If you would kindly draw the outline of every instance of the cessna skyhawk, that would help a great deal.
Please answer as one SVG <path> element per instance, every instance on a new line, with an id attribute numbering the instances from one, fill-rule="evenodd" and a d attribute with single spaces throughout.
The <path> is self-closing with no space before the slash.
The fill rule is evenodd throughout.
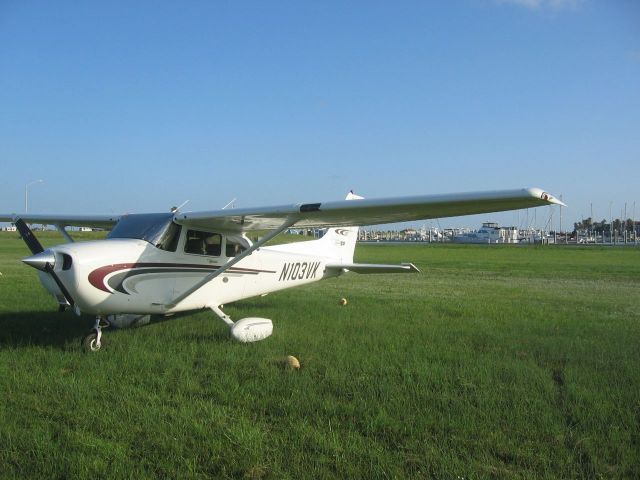
<path id="1" fill-rule="evenodd" d="M 176 212 L 113 216 L 43 215 L 0 215 L 0 221 L 13 221 L 33 254 L 22 261 L 37 269 L 42 284 L 57 301 L 60 311 L 70 307 L 78 315 L 85 313 L 97 316 L 94 327 L 83 341 L 84 347 L 94 352 L 101 347 L 102 328 L 107 325 L 126 326 L 138 322 L 152 314 L 168 315 L 190 310 L 209 309 L 230 327 L 232 337 L 244 343 L 266 339 L 273 331 L 271 319 L 247 318 L 235 322 L 223 312 L 221 306 L 240 300 L 337 276 L 347 271 L 359 273 L 410 273 L 419 271 L 413 264 L 388 265 L 352 263 L 359 226 L 419 220 L 511 210 L 563 203 L 539 188 L 514 190 L 376 199 L 364 199 L 350 192 L 344 201 L 308 203 L 270 207 L 227 209 L 202 212 Z M 299 228 L 327 228 L 326 234 L 319 239 L 285 245 L 263 246 L 277 235 L 295 226 Z M 26 223 L 55 225 L 68 243 L 44 249 Z M 75 243 L 66 230 L 66 226 L 106 228 L 111 230 L 106 239 Z M 246 233 L 266 230 L 265 235 L 255 242 L 250 241 Z"/>

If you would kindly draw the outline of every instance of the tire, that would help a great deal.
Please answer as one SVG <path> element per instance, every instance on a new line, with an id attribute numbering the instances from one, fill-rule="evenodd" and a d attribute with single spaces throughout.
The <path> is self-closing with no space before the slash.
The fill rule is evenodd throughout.
<path id="1" fill-rule="evenodd" d="M 96 352 L 100 350 L 105 343 L 101 337 L 101 344 L 96 346 L 97 334 L 94 330 L 87 335 L 83 338 L 82 343 L 82 347 L 85 352 Z"/>

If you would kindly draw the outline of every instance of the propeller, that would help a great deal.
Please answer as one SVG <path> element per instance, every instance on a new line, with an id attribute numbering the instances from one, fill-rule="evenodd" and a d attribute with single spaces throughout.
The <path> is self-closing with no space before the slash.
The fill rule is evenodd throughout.
<path id="1" fill-rule="evenodd" d="M 74 301 L 68 290 L 54 270 L 56 259 L 53 251 L 44 249 L 27 224 L 21 219 L 17 219 L 14 224 L 33 255 L 22 260 L 26 264 L 49 274 L 53 279 L 59 288 L 69 306 L 74 307 Z"/>
<path id="2" fill-rule="evenodd" d="M 21 219 L 17 219 L 14 223 L 21 236 L 33 254 L 38 254 L 44 251 L 44 249 L 40 243 L 26 223 Z"/>

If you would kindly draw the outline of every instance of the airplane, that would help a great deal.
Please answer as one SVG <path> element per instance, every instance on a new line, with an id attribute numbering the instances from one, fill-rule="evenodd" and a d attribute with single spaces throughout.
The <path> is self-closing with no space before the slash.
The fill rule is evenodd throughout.
<path id="1" fill-rule="evenodd" d="M 354 263 L 353 259 L 359 226 L 421 220 L 511 210 L 564 203 L 538 187 L 511 190 L 373 199 L 365 199 L 351 192 L 341 201 L 305 203 L 268 207 L 224 209 L 199 212 L 179 212 L 115 215 L 74 215 L 0 214 L 0 221 L 14 223 L 32 254 L 21 261 L 38 270 L 39 280 L 58 303 L 59 310 L 72 309 L 78 316 L 84 313 L 95 315 L 95 325 L 81 342 L 86 351 L 99 351 L 102 345 L 102 329 L 107 326 L 124 327 L 147 323 L 150 315 L 170 316 L 179 312 L 208 309 L 229 326 L 231 337 L 241 342 L 255 342 L 269 337 L 274 332 L 271 319 L 252 317 L 234 321 L 222 310 L 223 306 L 237 301 L 338 276 L 348 271 L 363 274 L 386 273 L 415 273 L 419 271 L 411 262 L 395 265 Z M 265 246 L 270 240 L 294 226 L 298 228 L 326 228 L 326 233 L 319 239 L 287 244 Z M 44 249 L 27 224 L 45 224 L 55 226 L 68 242 Z M 101 228 L 111 230 L 105 240 L 75 242 L 65 229 L 70 226 Z M 254 243 L 247 236 L 248 232 L 267 232 Z"/>

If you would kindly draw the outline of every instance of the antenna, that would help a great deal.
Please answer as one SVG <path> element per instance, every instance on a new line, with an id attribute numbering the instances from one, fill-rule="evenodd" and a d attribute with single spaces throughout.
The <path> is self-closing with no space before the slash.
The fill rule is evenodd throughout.
<path id="1" fill-rule="evenodd" d="M 235 201 L 238 199 L 234 198 L 232 200 L 225 205 L 222 209 L 223 210 L 224 210 L 230 207 L 230 208 L 234 208 Z"/>
<path id="2" fill-rule="evenodd" d="M 175 206 L 171 208 L 171 212 L 174 213 L 176 213 L 180 211 L 190 200 L 187 200 L 180 205 L 181 206 L 175 207 Z"/>

